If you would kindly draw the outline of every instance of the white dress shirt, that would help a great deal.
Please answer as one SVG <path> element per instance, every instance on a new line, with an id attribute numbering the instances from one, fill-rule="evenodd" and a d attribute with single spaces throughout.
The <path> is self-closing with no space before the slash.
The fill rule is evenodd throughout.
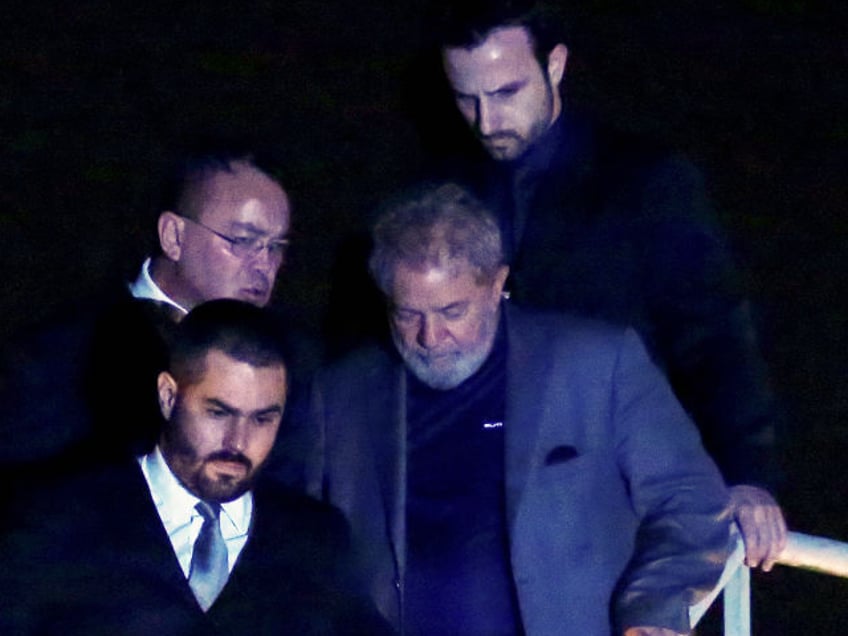
<path id="1" fill-rule="evenodd" d="M 192 494 L 182 486 L 170 469 L 158 446 L 150 453 L 138 458 L 140 465 L 161 520 L 167 532 L 184 575 L 188 579 L 193 547 L 203 523 L 203 518 L 194 507 L 200 499 Z M 221 504 L 220 521 L 221 529 L 228 553 L 228 566 L 230 573 L 247 540 L 252 515 L 253 503 L 252 492 L 247 492 L 235 500 Z"/>
<path id="2" fill-rule="evenodd" d="M 138 275 L 135 281 L 128 284 L 129 291 L 134 298 L 148 299 L 165 303 L 174 307 L 184 314 L 188 313 L 188 310 L 183 307 L 165 294 L 152 278 L 149 270 L 152 259 L 148 257 L 144 262 Z"/>

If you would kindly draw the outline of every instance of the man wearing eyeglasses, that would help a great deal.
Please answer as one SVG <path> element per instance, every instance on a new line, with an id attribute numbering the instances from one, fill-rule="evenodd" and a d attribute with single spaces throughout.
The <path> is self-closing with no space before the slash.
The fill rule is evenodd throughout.
<path id="1" fill-rule="evenodd" d="M 189 164 L 181 176 L 182 185 L 172 207 L 162 212 L 157 223 L 161 253 L 144 264 L 140 276 L 130 288 L 134 296 L 149 298 L 167 303 L 184 313 L 199 303 L 215 298 L 234 298 L 262 307 L 269 302 L 276 278 L 285 257 L 290 221 L 290 205 L 286 193 L 274 179 L 252 164 L 249 157 L 219 157 L 209 156 Z"/>
<path id="2" fill-rule="evenodd" d="M 56 319 L 15 343 L 0 372 L 0 469 L 48 474 L 95 461 L 110 461 L 121 456 L 146 452 L 157 439 L 159 416 L 152 388 L 156 370 L 166 362 L 166 345 L 174 325 L 196 305 L 218 298 L 239 299 L 260 307 L 268 305 L 286 253 L 290 223 L 290 201 L 283 187 L 249 155 L 230 151 L 199 154 L 181 161 L 165 184 L 157 226 L 159 252 L 145 260 L 134 282 L 125 282 L 93 298 L 79 298 Z M 301 354 L 295 349 L 293 370 L 297 376 Z"/>

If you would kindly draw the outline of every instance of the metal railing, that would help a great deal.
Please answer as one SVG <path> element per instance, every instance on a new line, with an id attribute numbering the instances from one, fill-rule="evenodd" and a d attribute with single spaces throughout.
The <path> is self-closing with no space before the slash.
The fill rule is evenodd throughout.
<path id="1" fill-rule="evenodd" d="M 723 592 L 724 622 L 724 636 L 751 636 L 750 587 L 750 571 L 744 564 L 744 549 L 740 535 L 735 530 L 736 544 L 719 581 L 708 596 L 690 609 L 690 624 L 694 627 L 719 595 Z M 831 539 L 794 532 L 789 532 L 787 546 L 778 558 L 777 563 L 787 566 L 801 568 L 848 579 L 848 544 Z"/>

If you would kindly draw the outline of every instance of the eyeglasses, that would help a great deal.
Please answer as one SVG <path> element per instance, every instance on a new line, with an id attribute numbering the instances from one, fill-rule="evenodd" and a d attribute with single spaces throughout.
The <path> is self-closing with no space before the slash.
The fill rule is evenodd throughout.
<path id="1" fill-rule="evenodd" d="M 192 218 L 182 216 L 183 219 L 187 220 L 200 227 L 205 229 L 228 243 L 230 251 L 236 258 L 243 259 L 259 255 L 264 249 L 268 250 L 269 258 L 274 261 L 282 261 L 290 244 L 290 239 L 285 238 L 281 239 L 268 240 L 257 237 L 238 236 L 234 237 L 224 234 Z"/>

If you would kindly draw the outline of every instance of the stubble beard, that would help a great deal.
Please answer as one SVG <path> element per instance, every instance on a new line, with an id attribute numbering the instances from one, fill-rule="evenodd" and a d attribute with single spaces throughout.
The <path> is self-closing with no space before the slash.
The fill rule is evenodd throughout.
<path id="1" fill-rule="evenodd" d="M 506 131 L 487 136 L 478 135 L 478 139 L 492 159 L 499 161 L 511 161 L 517 159 L 525 154 L 530 144 L 520 135 L 514 131 Z"/>

